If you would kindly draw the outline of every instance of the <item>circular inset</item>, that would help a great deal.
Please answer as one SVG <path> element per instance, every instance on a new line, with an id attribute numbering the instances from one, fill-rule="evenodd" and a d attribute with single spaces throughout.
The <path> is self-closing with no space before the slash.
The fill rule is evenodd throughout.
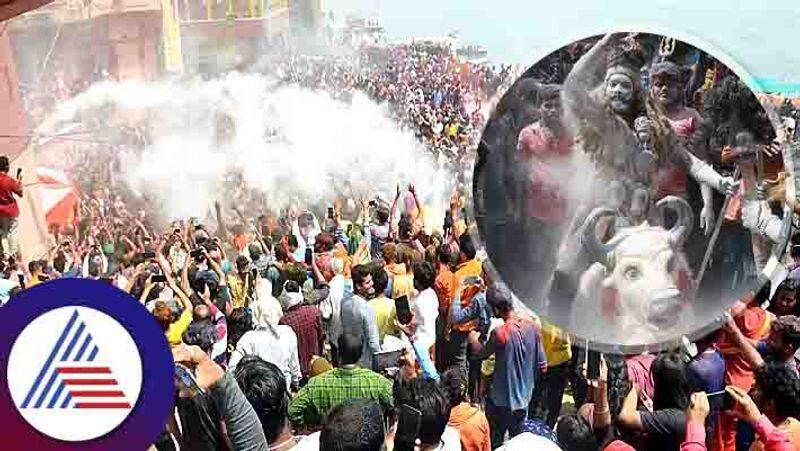
<path id="1" fill-rule="evenodd" d="M 618 33 L 579 40 L 547 56 L 524 73 L 500 100 L 484 131 L 473 179 L 474 211 L 489 257 L 501 278 L 525 304 L 555 324 L 609 352 L 679 345 L 681 336 L 693 335 L 716 320 L 725 306 L 758 291 L 765 281 L 781 271 L 779 261 L 785 250 L 791 216 L 786 197 L 793 179 L 789 154 L 780 143 L 772 120 L 756 97 L 734 72 L 706 52 L 670 37 L 641 33 Z"/>
<path id="2" fill-rule="evenodd" d="M 85 307 L 62 307 L 39 316 L 23 330 L 13 345 L 8 364 L 7 380 L 10 393 L 19 412 L 31 426 L 46 435 L 56 439 L 75 442 L 98 438 L 113 430 L 128 417 L 140 394 L 142 379 L 141 359 L 134 341 L 121 325 L 111 317 L 94 309 Z"/>
<path id="3" fill-rule="evenodd" d="M 136 299 L 107 283 L 82 279 L 58 279 L 24 290 L 2 308 L 5 322 L 0 334 L 0 414 L 4 421 L 4 447 L 9 449 L 64 450 L 141 450 L 151 445 L 162 431 L 173 404 L 175 389 L 173 381 L 174 363 L 163 331 L 144 307 Z"/>

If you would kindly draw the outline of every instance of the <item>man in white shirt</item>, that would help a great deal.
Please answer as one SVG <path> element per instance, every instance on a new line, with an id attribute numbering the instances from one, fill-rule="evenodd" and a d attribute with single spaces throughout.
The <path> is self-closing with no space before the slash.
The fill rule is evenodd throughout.
<path id="1" fill-rule="evenodd" d="M 297 387 L 301 379 L 301 373 L 298 355 L 297 337 L 291 327 L 283 325 L 274 326 L 268 322 L 245 333 L 238 342 L 236 348 L 231 354 L 229 362 L 228 372 L 235 373 L 238 364 L 245 356 L 254 355 L 277 366 L 285 376 L 287 388 Z"/>
<path id="2" fill-rule="evenodd" d="M 435 272 L 433 266 L 428 262 L 420 262 L 412 265 L 412 269 L 414 277 L 413 283 L 417 294 L 413 300 L 411 306 L 415 316 L 416 326 L 416 340 L 422 345 L 424 349 L 430 349 L 434 344 L 436 340 L 436 322 L 439 312 L 439 300 L 433 288 L 435 280 Z"/>

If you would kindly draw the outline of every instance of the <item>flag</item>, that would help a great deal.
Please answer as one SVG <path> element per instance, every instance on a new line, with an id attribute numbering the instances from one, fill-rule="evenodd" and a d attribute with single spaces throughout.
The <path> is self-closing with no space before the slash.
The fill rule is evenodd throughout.
<path id="1" fill-rule="evenodd" d="M 164 65 L 166 71 L 180 73 L 183 71 L 183 65 L 181 45 L 180 23 L 177 14 L 177 9 L 173 7 L 173 0 L 161 0 L 162 4 L 164 56 Z"/>

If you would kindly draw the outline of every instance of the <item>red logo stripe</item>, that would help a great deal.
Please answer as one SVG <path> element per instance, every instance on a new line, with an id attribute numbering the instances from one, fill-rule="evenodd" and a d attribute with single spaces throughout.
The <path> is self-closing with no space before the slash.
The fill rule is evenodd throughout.
<path id="1" fill-rule="evenodd" d="M 98 403 L 90 402 L 85 403 L 81 402 L 82 403 L 76 403 L 75 407 L 81 409 L 130 409 L 131 407 L 129 403 L 125 402 L 111 403 L 112 402 L 107 403 L 97 402 Z"/>
<path id="2" fill-rule="evenodd" d="M 71 395 L 74 397 L 124 397 L 124 393 L 121 391 L 71 391 Z"/>
<path id="3" fill-rule="evenodd" d="M 65 385 L 117 385 L 117 381 L 114 379 L 65 379 L 64 381 Z"/>
<path id="4" fill-rule="evenodd" d="M 110 368 L 106 367 L 60 367 L 57 371 L 61 374 L 111 374 Z"/>

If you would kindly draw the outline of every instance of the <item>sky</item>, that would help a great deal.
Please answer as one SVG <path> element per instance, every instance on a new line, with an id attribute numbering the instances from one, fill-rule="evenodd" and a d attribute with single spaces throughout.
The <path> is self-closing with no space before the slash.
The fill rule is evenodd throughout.
<path id="1" fill-rule="evenodd" d="M 442 36 L 447 32 L 458 30 L 463 41 L 486 46 L 492 61 L 530 65 L 550 52 L 574 40 L 611 30 L 628 30 L 649 31 L 676 37 L 707 51 L 731 67 L 754 87 L 763 90 L 800 91 L 800 57 L 798 27 L 800 23 L 800 8 L 797 0 L 493 0 L 324 0 L 323 8 L 334 11 L 337 19 L 349 12 L 365 15 L 377 15 L 390 38 Z"/>

